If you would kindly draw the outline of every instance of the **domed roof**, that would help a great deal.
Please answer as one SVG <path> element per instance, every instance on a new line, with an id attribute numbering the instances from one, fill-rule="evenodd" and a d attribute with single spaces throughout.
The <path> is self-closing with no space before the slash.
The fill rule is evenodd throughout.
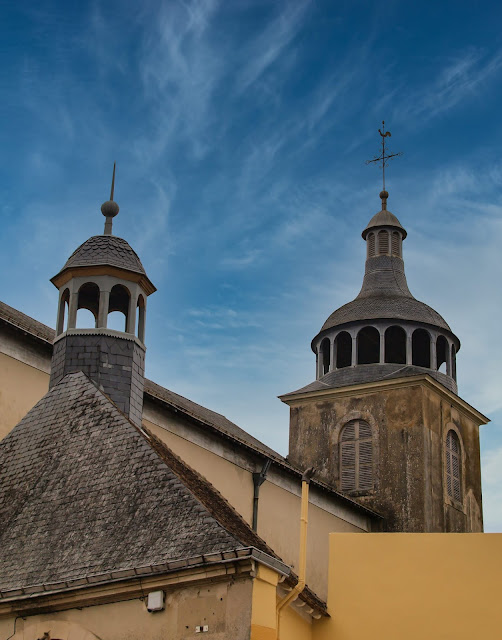
<path id="1" fill-rule="evenodd" d="M 363 239 L 365 239 L 369 231 L 373 228 L 388 226 L 397 228 L 401 230 L 403 240 L 407 236 L 407 232 L 401 224 L 397 217 L 385 208 L 387 205 L 388 191 L 383 191 L 379 194 L 382 201 L 382 210 L 375 214 L 370 221 L 365 229 L 363 230 L 362 235 Z"/>
<path id="2" fill-rule="evenodd" d="M 363 297 L 358 296 L 355 300 L 344 305 L 333 312 L 328 318 L 322 327 L 321 332 L 339 325 L 351 322 L 366 320 L 387 319 L 421 322 L 451 331 L 449 326 L 439 313 L 424 303 L 417 300 L 412 296 L 392 295 L 375 295 Z"/>
<path id="3" fill-rule="evenodd" d="M 379 227 L 388 226 L 395 227 L 400 229 L 403 235 L 403 239 L 406 237 L 407 233 L 396 216 L 387 210 L 382 210 L 374 215 L 362 233 L 363 238 L 365 239 L 367 234 L 372 228 Z"/>
<path id="4" fill-rule="evenodd" d="M 144 268 L 137 254 L 124 239 L 111 235 L 100 235 L 91 237 L 78 247 L 69 258 L 61 271 L 71 268 L 77 267 L 100 266 L 108 265 L 128 270 L 139 274 L 146 275 Z"/>

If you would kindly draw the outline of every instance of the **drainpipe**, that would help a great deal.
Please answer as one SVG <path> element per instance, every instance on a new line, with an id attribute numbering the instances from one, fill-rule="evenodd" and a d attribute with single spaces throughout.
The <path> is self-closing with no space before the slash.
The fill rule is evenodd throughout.
<path id="1" fill-rule="evenodd" d="M 277 619 L 276 625 L 277 629 L 276 634 L 276 638 L 280 640 L 280 630 L 281 610 L 293 600 L 299 596 L 305 587 L 306 581 L 307 534 L 308 516 L 309 490 L 310 481 L 316 470 L 312 467 L 305 471 L 302 477 L 301 517 L 300 526 L 299 572 L 297 583 L 290 593 L 285 596 L 277 605 L 277 609 L 276 613 Z"/>
<path id="2" fill-rule="evenodd" d="M 271 459 L 267 458 L 264 463 L 261 472 L 257 473 L 253 473 L 253 482 L 254 486 L 253 505 L 252 528 L 255 532 L 257 531 L 258 511 L 259 491 L 261 486 L 265 480 L 269 469 L 271 464 Z"/>

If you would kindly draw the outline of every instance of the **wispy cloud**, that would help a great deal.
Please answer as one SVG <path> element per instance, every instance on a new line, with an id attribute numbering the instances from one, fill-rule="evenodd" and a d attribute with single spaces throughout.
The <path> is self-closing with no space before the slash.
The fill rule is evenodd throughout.
<path id="1" fill-rule="evenodd" d="M 431 82 L 417 89 L 406 90 L 408 98 L 399 100 L 394 109 L 394 121 L 400 121 L 429 120 L 455 107 L 466 99 L 476 97 L 478 91 L 486 82 L 494 77 L 502 69 L 502 49 L 490 54 L 479 48 L 469 48 L 457 57 L 449 60 L 439 70 Z M 401 96 L 405 93 L 406 86 L 401 88 Z"/>

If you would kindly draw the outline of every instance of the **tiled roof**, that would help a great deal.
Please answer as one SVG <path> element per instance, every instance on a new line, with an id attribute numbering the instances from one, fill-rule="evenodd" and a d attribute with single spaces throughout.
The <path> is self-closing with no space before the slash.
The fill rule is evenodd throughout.
<path id="1" fill-rule="evenodd" d="M 46 342 L 52 343 L 55 336 L 55 331 L 46 325 L 39 322 L 27 315 L 8 305 L 1 301 L 0 302 L 0 320 L 1 320 L 25 332 Z"/>
<path id="2" fill-rule="evenodd" d="M 211 484 L 187 465 L 157 438 L 136 428 L 84 374 L 80 372 L 68 375 L 48 392 L 0 444 L 0 592 L 63 582 L 142 567 L 155 566 L 177 560 L 253 547 L 278 560 L 277 556 Z M 308 589 L 303 598 L 318 608 L 325 605 Z M 287 581 L 294 584 L 297 579 L 292 575 Z"/>
<path id="3" fill-rule="evenodd" d="M 91 237 L 78 247 L 69 258 L 61 271 L 74 267 L 82 267 L 100 265 L 109 265 L 146 275 L 144 268 L 137 254 L 124 239 L 111 235 L 100 235 Z"/>
<path id="4" fill-rule="evenodd" d="M 358 321 L 384 319 L 403 320 L 429 324 L 450 331 L 451 329 L 439 313 L 427 305 L 415 299 L 409 291 L 404 270 L 404 264 L 401 258 L 386 256 L 379 256 L 367 260 L 365 274 L 361 291 L 355 299 L 339 308 L 332 313 L 321 328 L 321 332 L 343 324 Z"/>
<path id="5" fill-rule="evenodd" d="M 385 363 L 387 364 L 379 364 L 359 365 L 356 367 L 346 367 L 327 373 L 319 379 L 293 392 L 284 395 L 283 398 L 313 391 L 318 391 L 383 380 L 388 380 L 398 378 L 402 378 L 410 376 L 427 375 L 435 379 L 451 391 L 456 394 L 457 392 L 452 378 L 438 371 L 433 371 L 430 369 L 416 366 Z"/>

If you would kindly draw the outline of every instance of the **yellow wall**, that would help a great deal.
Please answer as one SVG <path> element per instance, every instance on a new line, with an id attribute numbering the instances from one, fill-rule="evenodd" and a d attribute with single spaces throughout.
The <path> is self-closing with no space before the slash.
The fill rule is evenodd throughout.
<path id="1" fill-rule="evenodd" d="M 206 636 L 214 640 L 249 640 L 251 619 L 252 579 L 243 579 L 229 582 L 183 587 L 166 593 L 165 610 L 149 614 L 142 599 L 135 599 L 114 603 L 91 606 L 17 619 L 16 633 L 11 640 L 36 640 L 49 630 L 51 638 L 62 640 L 93 640 L 93 636 L 103 640 L 182 640 L 200 637 L 195 632 L 195 625 L 209 625 L 209 632 Z M 2 640 L 10 637 L 14 630 L 14 617 L 0 619 L 0 636 Z"/>
<path id="2" fill-rule="evenodd" d="M 42 397 L 47 392 L 49 383 L 49 374 L 0 352 L 0 440 L 4 438 L 9 432 Z"/>
<path id="3" fill-rule="evenodd" d="M 330 570 L 328 608 L 332 618 L 315 622 L 313 640 L 360 640 L 364 638 L 375 640 L 422 640 L 426 639 L 457 640 L 499 640 L 502 636 L 502 534 L 394 534 L 359 536 L 348 534 L 331 534 L 330 539 Z"/>

